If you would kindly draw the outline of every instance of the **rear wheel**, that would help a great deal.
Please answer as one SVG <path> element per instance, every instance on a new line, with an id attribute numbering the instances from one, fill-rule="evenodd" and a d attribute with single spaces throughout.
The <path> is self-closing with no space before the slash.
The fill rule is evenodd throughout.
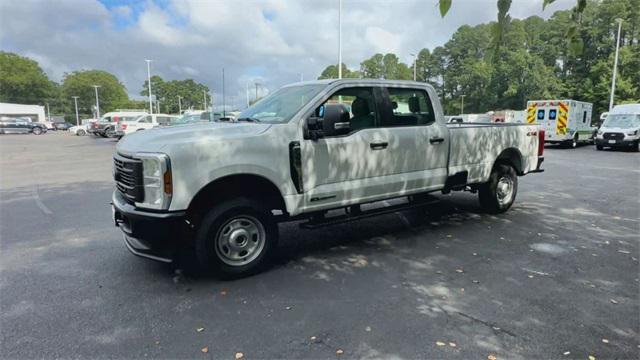
<path id="1" fill-rule="evenodd" d="M 78 136 L 83 136 L 87 133 L 83 130 L 81 129 L 77 131 L 76 134 Z"/>
<path id="2" fill-rule="evenodd" d="M 34 135 L 41 135 L 43 133 L 42 128 L 38 127 L 34 127 L 32 131 Z"/>
<path id="3" fill-rule="evenodd" d="M 223 277 L 240 277 L 253 274 L 261 270 L 266 266 L 271 255 L 276 246 L 278 235 L 278 226 L 273 220 L 271 212 L 259 202 L 246 198 L 237 198 L 220 203 L 213 207 L 204 217 L 196 232 L 195 245 L 196 257 L 201 268 L 213 270 Z"/>
<path id="4" fill-rule="evenodd" d="M 494 167 L 488 181 L 479 187 L 479 199 L 481 207 L 487 212 L 492 213 L 502 213 L 508 210 L 512 205 L 516 197 L 518 184 L 517 175 L 513 167 L 505 164 L 497 164 Z"/>

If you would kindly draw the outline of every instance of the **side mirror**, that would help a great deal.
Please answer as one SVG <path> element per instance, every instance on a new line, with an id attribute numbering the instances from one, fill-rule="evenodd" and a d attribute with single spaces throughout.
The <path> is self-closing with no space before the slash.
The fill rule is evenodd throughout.
<path id="1" fill-rule="evenodd" d="M 323 127 L 324 136 L 329 136 L 347 134 L 350 130 L 350 117 L 349 112 L 346 106 L 341 104 L 324 105 L 324 113 L 322 125 Z"/>

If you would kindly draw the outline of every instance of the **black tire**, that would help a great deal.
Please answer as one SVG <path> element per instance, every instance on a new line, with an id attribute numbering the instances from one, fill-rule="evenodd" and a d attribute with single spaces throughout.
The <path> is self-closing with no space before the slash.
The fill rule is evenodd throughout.
<path id="1" fill-rule="evenodd" d="M 578 134 L 576 134 L 573 138 L 570 143 L 570 147 L 574 149 L 578 147 Z"/>
<path id="2" fill-rule="evenodd" d="M 105 132 L 101 132 L 103 133 L 98 133 L 99 136 L 105 138 L 107 138 L 107 136 Z"/>
<path id="3" fill-rule="evenodd" d="M 32 131 L 34 135 L 41 135 L 43 132 L 42 128 L 38 127 L 34 127 Z"/>
<path id="4" fill-rule="evenodd" d="M 269 210 L 259 202 L 246 198 L 235 198 L 221 203 L 215 206 L 205 215 L 197 229 L 195 236 L 195 252 L 199 267 L 203 270 L 210 270 L 224 278 L 237 278 L 254 274 L 264 269 L 268 264 L 271 256 L 277 245 L 278 235 L 278 226 L 273 220 L 273 216 Z M 251 226 L 256 226 L 256 232 L 252 233 Z M 240 259 L 234 259 L 234 252 L 236 252 Z M 244 250 L 250 249 L 253 243 L 255 250 Z M 242 226 L 243 221 L 250 224 Z M 236 228 L 231 224 L 237 224 Z"/>
<path id="5" fill-rule="evenodd" d="M 81 129 L 77 131 L 76 134 L 78 136 L 82 136 L 86 135 L 86 132 L 83 130 Z"/>
<path id="6" fill-rule="evenodd" d="M 636 143 L 634 147 L 633 146 L 633 151 L 636 152 L 640 152 L 640 140 L 638 141 L 636 141 Z"/>
<path id="7" fill-rule="evenodd" d="M 487 212 L 493 214 L 502 213 L 508 210 L 512 205 L 516 198 L 518 185 L 517 175 L 513 167 L 505 164 L 496 164 L 493 169 L 488 181 L 479 187 L 479 199 L 482 209 Z M 505 189 L 507 185 L 509 189 Z"/>
<path id="8" fill-rule="evenodd" d="M 596 145 L 596 150 L 601 151 L 599 150 L 603 150 L 603 146 L 601 145 Z"/>

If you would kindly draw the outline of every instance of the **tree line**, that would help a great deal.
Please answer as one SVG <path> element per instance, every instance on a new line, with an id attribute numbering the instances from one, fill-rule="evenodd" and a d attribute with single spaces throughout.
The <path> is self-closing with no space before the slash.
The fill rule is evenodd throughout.
<path id="1" fill-rule="evenodd" d="M 0 51 L 0 102 L 27 104 L 49 105 L 50 113 L 54 115 L 64 114 L 67 121 L 75 123 L 75 106 L 73 97 L 77 95 L 78 109 L 81 118 L 88 118 L 93 116 L 96 101 L 94 85 L 98 85 L 100 109 L 101 114 L 118 109 L 149 109 L 149 104 L 147 100 L 140 100 L 130 99 L 125 87 L 116 76 L 108 72 L 100 70 L 80 70 L 64 74 L 62 82 L 58 84 L 50 79 L 35 60 L 12 53 Z M 160 112 L 171 113 L 179 113 L 178 96 L 181 102 L 183 110 L 190 108 L 202 108 L 205 100 L 205 94 L 209 94 L 209 88 L 205 85 L 198 83 L 192 79 L 165 81 L 158 76 L 152 76 L 152 93 L 159 102 L 154 104 L 154 113 L 158 107 Z M 148 85 L 145 79 L 140 95 L 147 96 L 148 92 Z M 210 95 L 206 95 L 207 104 L 211 103 Z"/>
<path id="2" fill-rule="evenodd" d="M 566 41 L 567 31 L 576 23 L 573 10 L 557 11 L 547 21 L 535 15 L 522 20 L 507 18 L 499 37 L 495 36 L 495 22 L 475 26 L 461 25 L 447 43 L 431 50 L 425 48 L 419 51 L 415 59 L 417 80 L 433 85 L 438 92 L 447 114 L 461 113 L 461 99 L 464 95 L 464 113 L 506 109 L 524 109 L 527 100 L 568 98 L 594 103 L 594 115 L 608 110 L 612 74 L 618 25 L 616 19 L 622 19 L 615 103 L 640 102 L 640 3 L 636 0 L 604 0 L 587 2 L 581 16 L 581 25 L 576 31 L 583 48 L 576 53 Z M 408 80 L 413 79 L 413 63 L 403 63 L 395 53 L 374 55 L 362 61 L 358 69 L 350 69 L 342 63 L 343 77 Z M 318 78 L 338 78 L 338 65 L 329 65 Z"/>

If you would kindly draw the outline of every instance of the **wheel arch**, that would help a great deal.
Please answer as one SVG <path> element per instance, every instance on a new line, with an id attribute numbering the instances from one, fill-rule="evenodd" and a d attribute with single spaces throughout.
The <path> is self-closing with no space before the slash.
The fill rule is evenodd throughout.
<path id="1" fill-rule="evenodd" d="M 493 167 L 499 164 L 511 165 L 519 176 L 523 175 L 524 164 L 523 163 L 523 158 L 521 152 L 516 148 L 511 147 L 504 150 L 499 154 L 494 163 Z"/>
<path id="2" fill-rule="evenodd" d="M 187 209 L 187 214 L 190 219 L 198 221 L 201 217 L 212 204 L 236 197 L 247 197 L 253 199 L 259 200 L 268 206 L 270 210 L 279 210 L 286 213 L 286 206 L 284 200 L 279 188 L 271 181 L 263 176 L 255 174 L 239 174 L 224 176 L 214 180 L 201 188 L 192 199 Z"/>

